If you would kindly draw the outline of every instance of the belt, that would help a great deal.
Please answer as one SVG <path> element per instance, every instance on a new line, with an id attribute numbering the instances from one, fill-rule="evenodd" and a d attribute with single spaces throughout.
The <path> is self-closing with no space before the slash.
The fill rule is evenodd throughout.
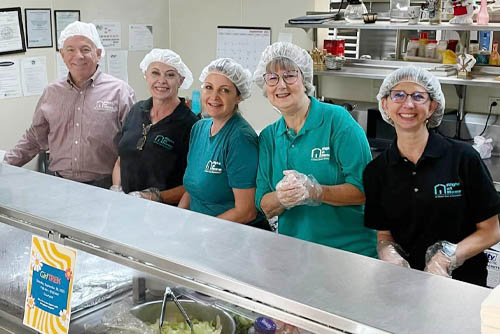
<path id="1" fill-rule="evenodd" d="M 103 188 L 108 189 L 111 187 L 112 183 L 112 175 L 108 175 L 101 178 L 89 181 L 76 181 L 74 182 L 78 182 Z M 58 172 L 53 172 L 54 175 L 61 178 L 65 178 Z"/>

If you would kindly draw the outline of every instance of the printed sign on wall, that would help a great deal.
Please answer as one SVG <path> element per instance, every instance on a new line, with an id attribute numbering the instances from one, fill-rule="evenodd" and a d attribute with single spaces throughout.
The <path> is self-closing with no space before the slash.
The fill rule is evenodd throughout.
<path id="1" fill-rule="evenodd" d="M 70 306 L 74 277 L 74 269 L 76 257 L 76 250 L 62 245 L 57 244 L 41 237 L 33 236 L 32 241 L 30 260 L 30 278 L 28 283 L 24 317 L 23 324 L 33 329 L 45 334 L 63 334 L 68 333 L 70 320 L 71 310 Z"/>

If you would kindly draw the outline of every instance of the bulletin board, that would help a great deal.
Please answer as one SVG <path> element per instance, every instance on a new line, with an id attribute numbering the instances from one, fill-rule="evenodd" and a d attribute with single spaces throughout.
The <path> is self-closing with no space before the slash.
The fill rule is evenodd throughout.
<path id="1" fill-rule="evenodd" d="M 232 58 L 253 73 L 255 70 L 259 61 L 263 50 L 271 44 L 271 28 L 267 27 L 251 27 L 229 26 L 217 26 L 217 46 L 216 57 L 218 58 L 225 57 Z"/>

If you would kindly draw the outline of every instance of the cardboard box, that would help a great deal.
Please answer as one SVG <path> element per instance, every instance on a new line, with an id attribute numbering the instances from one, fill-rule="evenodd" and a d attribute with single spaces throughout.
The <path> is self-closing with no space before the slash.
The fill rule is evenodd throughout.
<path id="1" fill-rule="evenodd" d="M 493 288 L 500 285 L 500 252 L 492 248 L 490 248 L 484 251 L 487 256 L 488 260 L 487 269 L 488 273 L 487 280 L 487 286 Z"/>

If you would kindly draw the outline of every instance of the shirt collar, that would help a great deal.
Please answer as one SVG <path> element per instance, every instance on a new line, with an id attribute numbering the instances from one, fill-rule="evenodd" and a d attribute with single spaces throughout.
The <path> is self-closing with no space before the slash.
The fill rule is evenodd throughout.
<path id="1" fill-rule="evenodd" d="M 311 101 L 309 111 L 304 125 L 299 132 L 298 135 L 302 134 L 311 129 L 317 128 L 322 125 L 323 119 L 323 114 L 319 111 L 320 107 L 320 103 L 317 99 L 313 97 L 308 97 Z M 280 136 L 285 134 L 288 130 L 284 117 L 280 117 L 282 118 L 279 120 L 277 132 Z"/>
<path id="2" fill-rule="evenodd" d="M 444 155 L 449 148 L 450 144 L 441 135 L 437 134 L 432 130 L 430 130 L 428 140 L 421 158 L 438 158 Z M 388 150 L 388 160 L 389 164 L 394 165 L 401 161 L 403 158 L 400 154 L 397 145 L 397 136 L 391 144 L 390 148 Z"/>
<path id="3" fill-rule="evenodd" d="M 101 72 L 98 65 L 96 70 L 92 76 L 82 85 L 82 88 L 90 84 L 92 84 L 98 80 L 100 76 Z M 70 72 L 68 72 L 66 80 L 69 85 L 69 86 L 74 88 L 79 89 L 73 82 L 71 78 Z"/>
<path id="4" fill-rule="evenodd" d="M 166 120 L 171 121 L 181 119 L 187 115 L 183 112 L 185 107 L 185 99 L 179 96 L 180 102 L 174 110 L 173 113 L 161 120 L 160 121 Z M 141 107 L 143 113 L 145 113 L 148 120 L 150 120 L 150 111 L 153 106 L 153 97 L 148 98 L 150 99 L 145 100 Z"/>

